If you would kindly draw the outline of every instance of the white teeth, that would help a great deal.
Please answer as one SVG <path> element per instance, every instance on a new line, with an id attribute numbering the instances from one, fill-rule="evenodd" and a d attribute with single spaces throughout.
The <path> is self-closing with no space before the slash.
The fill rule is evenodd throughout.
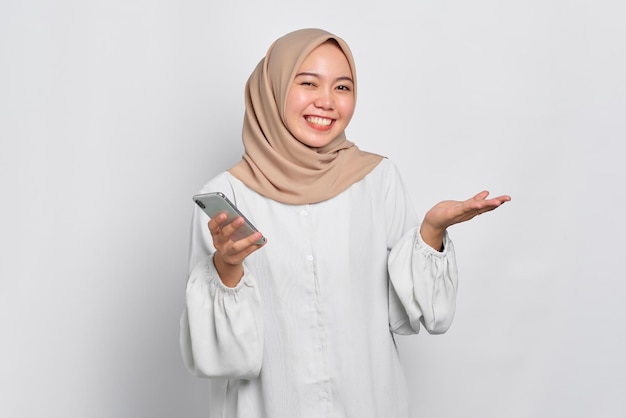
<path id="1" fill-rule="evenodd" d="M 328 126 L 332 123 L 332 119 L 328 119 L 319 117 L 314 117 L 308 116 L 310 117 L 306 117 L 307 122 L 318 125 L 324 126 Z"/>

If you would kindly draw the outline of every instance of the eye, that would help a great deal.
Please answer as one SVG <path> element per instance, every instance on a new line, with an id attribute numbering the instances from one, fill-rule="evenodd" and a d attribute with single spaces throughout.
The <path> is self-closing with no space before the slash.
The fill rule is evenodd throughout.
<path id="1" fill-rule="evenodd" d="M 337 89 L 341 91 L 345 91 L 348 92 L 352 91 L 351 87 L 346 85 L 340 85 L 336 87 L 338 88 Z"/>

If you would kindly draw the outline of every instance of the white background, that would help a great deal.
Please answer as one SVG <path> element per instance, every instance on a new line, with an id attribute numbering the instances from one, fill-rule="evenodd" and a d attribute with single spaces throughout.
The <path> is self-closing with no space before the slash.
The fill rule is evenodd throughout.
<path id="1" fill-rule="evenodd" d="M 347 136 L 362 148 L 385 155 L 396 161 L 421 215 L 438 200 L 466 198 L 483 189 L 512 196 L 514 200 L 495 212 L 451 229 L 461 273 L 457 318 L 447 335 L 401 337 L 398 341 L 413 396 L 413 417 L 487 418 L 546 417 L 626 417 L 626 287 L 623 269 L 625 188 L 622 147 L 626 136 L 626 7 L 619 1 L 359 1 L 324 0 L 313 2 L 286 0 L 251 1 L 133 0 L 4 0 L 0 5 L 0 255 L 0 417 L 40 417 L 206 417 L 206 382 L 186 374 L 178 352 L 178 319 L 183 306 L 192 194 L 210 178 L 240 159 L 244 81 L 274 38 L 301 27 L 322 27 L 341 36 L 352 46 L 359 73 L 359 103 Z"/>

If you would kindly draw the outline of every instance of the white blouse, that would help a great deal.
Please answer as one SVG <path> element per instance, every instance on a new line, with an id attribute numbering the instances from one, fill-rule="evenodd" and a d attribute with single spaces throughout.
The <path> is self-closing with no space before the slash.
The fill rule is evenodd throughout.
<path id="1" fill-rule="evenodd" d="M 442 333 L 448 329 L 454 316 L 457 284 L 457 270 L 452 242 L 445 236 L 443 253 L 424 244 L 419 234 L 419 220 L 409 201 L 396 167 L 386 158 L 365 178 L 334 198 L 320 203 L 303 205 L 282 204 L 259 195 L 228 173 L 222 173 L 205 185 L 200 192 L 222 191 L 268 239 L 267 244 L 244 260 L 244 278 L 234 289 L 222 285 L 212 262 L 212 240 L 207 227 L 208 217 L 196 207 L 193 217 L 190 256 L 190 272 L 186 292 L 186 308 L 181 318 L 181 349 L 186 366 L 195 376 L 210 377 L 209 417 L 274 418 L 381 418 L 408 417 L 408 399 L 404 377 L 392 333 L 407 334 L 418 332 L 421 324 L 431 333 Z"/>

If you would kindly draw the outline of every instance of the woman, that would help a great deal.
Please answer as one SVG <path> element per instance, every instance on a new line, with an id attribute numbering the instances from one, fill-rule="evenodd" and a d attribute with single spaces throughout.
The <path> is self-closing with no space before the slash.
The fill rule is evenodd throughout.
<path id="1" fill-rule="evenodd" d="M 181 318 L 181 346 L 186 366 L 197 376 L 211 377 L 210 417 L 282 418 L 309 417 L 408 417 L 406 388 L 392 333 L 418 333 L 421 323 L 430 333 L 445 333 L 454 317 L 457 275 L 453 246 L 446 232 L 447 227 L 496 208 L 510 199 L 507 195 L 487 200 L 487 191 L 463 202 L 449 201 L 438 203 L 419 223 L 395 166 L 385 158 L 359 150 L 343 133 L 355 111 L 356 77 L 352 54 L 343 39 L 317 28 L 291 32 L 275 42 L 253 72 L 246 86 L 246 109 L 243 132 L 245 155 L 237 165 L 208 182 L 200 192 L 223 191 L 268 238 L 264 245 L 255 244 L 261 233 L 234 242 L 230 238 L 243 219 L 224 226 L 225 214 L 209 219 L 198 209 L 194 212 L 186 309 Z"/>

